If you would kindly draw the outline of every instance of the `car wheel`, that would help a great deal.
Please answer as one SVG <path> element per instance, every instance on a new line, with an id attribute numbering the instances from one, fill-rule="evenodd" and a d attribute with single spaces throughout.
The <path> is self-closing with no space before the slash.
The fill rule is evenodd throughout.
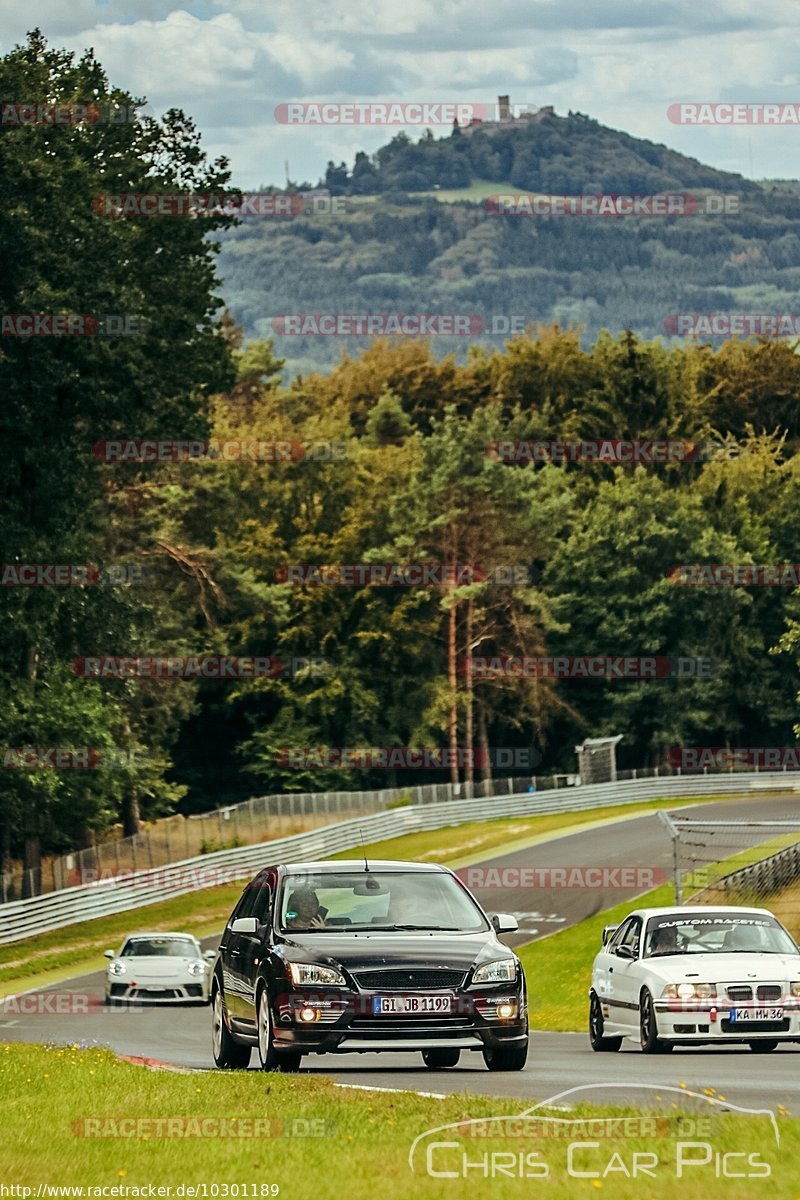
<path id="1" fill-rule="evenodd" d="M 261 1069 L 267 1071 L 295 1072 L 301 1067 L 302 1055 L 296 1052 L 276 1051 L 272 1045 L 272 1026 L 269 999 L 267 988 L 263 986 L 258 994 L 257 1007 L 258 1050 Z"/>
<path id="2" fill-rule="evenodd" d="M 212 1050 L 215 1063 L 218 1068 L 225 1069 L 246 1069 L 249 1065 L 251 1054 L 250 1047 L 236 1042 L 228 1029 L 225 1021 L 223 1000 L 221 991 L 219 987 L 214 987 L 212 1003 Z"/>
<path id="3" fill-rule="evenodd" d="M 622 1036 L 604 1036 L 604 1019 L 599 999 L 596 994 L 592 993 L 590 1001 L 589 1026 L 589 1037 L 592 1050 L 598 1052 L 606 1051 L 611 1052 L 619 1051 L 623 1040 Z"/>
<path id="4" fill-rule="evenodd" d="M 640 1032 L 641 1048 L 644 1053 L 658 1053 L 669 1052 L 673 1048 L 671 1044 L 658 1037 L 656 1020 L 651 993 L 645 989 L 642 993 L 640 999 Z"/>
<path id="5" fill-rule="evenodd" d="M 771 1039 L 761 1039 L 763 1040 L 752 1041 L 748 1043 L 751 1051 L 758 1053 L 763 1053 L 770 1052 L 776 1049 L 779 1041 Z"/>
<path id="6" fill-rule="evenodd" d="M 524 1043 L 506 1046 L 494 1047 L 484 1046 L 483 1055 L 485 1064 L 490 1071 L 518 1071 L 524 1068 L 528 1053 L 528 1040 L 526 1027 L 526 1037 Z"/>
<path id="7" fill-rule="evenodd" d="M 421 1053 L 426 1067 L 430 1069 L 438 1069 L 455 1067 L 459 1063 L 461 1053 L 459 1049 L 432 1049 Z"/>

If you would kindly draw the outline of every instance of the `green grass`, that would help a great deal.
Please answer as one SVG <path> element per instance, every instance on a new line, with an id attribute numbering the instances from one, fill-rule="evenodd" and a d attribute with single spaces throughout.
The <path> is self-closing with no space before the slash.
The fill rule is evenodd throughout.
<path id="1" fill-rule="evenodd" d="M 558 1200 L 600 1194 L 619 1200 L 659 1200 L 680 1193 L 683 1200 L 768 1194 L 779 1200 L 796 1196 L 800 1187 L 800 1124 L 778 1115 L 779 1148 L 768 1116 L 716 1115 L 706 1100 L 687 1098 L 679 1111 L 667 1092 L 651 1109 L 661 1120 L 580 1152 L 576 1167 L 603 1171 L 615 1154 L 616 1170 L 604 1179 L 578 1179 L 567 1175 L 567 1139 L 541 1136 L 509 1137 L 505 1127 L 492 1127 L 500 1136 L 475 1138 L 466 1122 L 522 1114 L 536 1102 L 531 1098 L 513 1100 L 458 1094 L 439 1100 L 408 1092 L 374 1093 L 336 1088 L 328 1078 L 247 1072 L 182 1074 L 150 1071 L 119 1060 L 106 1050 L 12 1044 L 0 1047 L 1 1182 L 35 1189 L 39 1184 L 86 1187 L 207 1185 L 248 1185 L 248 1194 L 269 1195 L 269 1184 L 277 1184 L 284 1200 L 373 1200 L 378 1193 L 390 1200 L 455 1200 L 463 1195 L 490 1195 L 498 1200 L 539 1195 Z M 697 1134 L 676 1122 L 703 1121 L 700 1136 L 714 1152 L 743 1151 L 771 1165 L 772 1176 L 756 1193 L 757 1182 L 716 1180 L 714 1162 L 692 1169 L 678 1182 L 676 1162 L 680 1141 L 697 1140 Z M 550 1171 L 547 1179 L 487 1176 L 473 1167 L 465 1178 L 434 1178 L 426 1172 L 425 1148 L 433 1141 L 456 1143 L 433 1153 L 433 1169 L 459 1171 L 464 1153 L 469 1163 L 482 1162 L 485 1154 L 537 1155 Z M 538 1130 L 564 1129 L 565 1120 L 642 1116 L 632 1106 L 641 1094 L 631 1096 L 626 1107 L 577 1107 L 571 1111 L 539 1112 Z M 617 1163 L 632 1164 L 634 1152 L 651 1154 L 654 1176 L 626 1180 Z M 213 1136 L 222 1117 L 244 1129 L 244 1122 L 261 1122 L 258 1137 Z M 167 1138 L 155 1122 L 158 1118 L 183 1118 L 195 1135 Z M 412 1171 L 408 1152 L 419 1135 L 458 1122 L 462 1128 L 429 1135 L 417 1148 Z M 577 1132 L 575 1140 L 588 1141 L 587 1132 Z M 731 1165 L 741 1171 L 741 1158 Z"/>
<path id="2" fill-rule="evenodd" d="M 447 189 L 443 188 L 411 193 L 415 197 L 433 198 L 443 203 L 480 202 L 490 195 L 516 193 L 520 190 L 508 182 L 503 183 L 482 179 L 473 179 L 468 187 Z"/>
<path id="3" fill-rule="evenodd" d="M 0 992 L 19 991 L 50 984 L 104 967 L 103 950 L 117 947 L 125 935 L 135 929 L 166 930 L 179 929 L 203 937 L 219 933 L 243 887 L 240 883 L 199 890 L 187 895 L 111 916 L 78 923 L 0 947 Z M 367 850 L 370 857 L 417 861 L 437 861 L 459 868 L 491 855 L 493 851 L 511 852 L 551 837 L 564 830 L 606 823 L 668 806 L 672 810 L 702 800 L 716 799 L 720 802 L 737 798 L 728 795 L 713 798 L 685 797 L 677 805 L 659 798 L 638 804 L 529 817 L 514 817 L 457 825 L 368 844 Z M 353 848 L 331 857 L 338 859 L 357 858 L 361 851 Z M 265 846 L 265 862 L 269 860 L 269 851 Z"/>

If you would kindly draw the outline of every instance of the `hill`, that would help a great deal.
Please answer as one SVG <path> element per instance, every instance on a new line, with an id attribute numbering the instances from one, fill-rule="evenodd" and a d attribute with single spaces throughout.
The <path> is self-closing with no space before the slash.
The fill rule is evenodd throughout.
<path id="1" fill-rule="evenodd" d="M 360 153 L 352 166 L 329 164 L 323 183 L 345 212 L 300 216 L 279 221 L 251 218 L 222 237 L 220 263 L 225 301 L 249 337 L 273 335 L 272 317 L 286 313 L 473 313 L 483 320 L 482 341 L 497 344 L 516 327 L 554 322 L 582 325 L 588 343 L 604 328 L 616 332 L 628 326 L 644 337 L 669 336 L 670 313 L 793 312 L 800 301 L 800 241 L 795 231 L 799 196 L 788 184 L 760 184 L 714 169 L 660 145 L 603 126 L 579 113 L 547 115 L 536 122 L 511 121 L 504 126 L 412 140 L 400 133 L 370 158 Z M 496 216 L 487 210 L 486 196 L 511 190 L 566 195 L 688 193 L 699 198 L 698 211 L 668 216 Z M 328 365 L 368 344 L 369 337 L 277 336 L 276 347 L 291 373 Z M 435 352 L 466 356 L 472 336 L 434 338 Z M 702 212 L 707 194 L 727 194 L 738 211 L 722 215 Z"/>

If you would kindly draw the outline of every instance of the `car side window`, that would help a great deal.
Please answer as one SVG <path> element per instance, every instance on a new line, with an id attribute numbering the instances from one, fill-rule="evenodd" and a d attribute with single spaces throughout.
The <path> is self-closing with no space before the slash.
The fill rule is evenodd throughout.
<path id="1" fill-rule="evenodd" d="M 611 953 L 615 952 L 626 936 L 632 924 L 632 918 L 629 918 L 621 924 L 614 933 L 608 944 L 608 951 Z"/>
<path id="2" fill-rule="evenodd" d="M 271 890 L 265 883 L 251 888 L 255 895 L 255 899 L 252 907 L 246 915 L 255 917 L 262 925 L 268 923 L 271 904 Z"/>
<path id="3" fill-rule="evenodd" d="M 640 939 L 642 923 L 640 918 L 632 918 L 628 923 L 620 943 L 633 951 L 635 957 L 638 957 Z"/>
<path id="4" fill-rule="evenodd" d="M 250 915 L 250 910 L 254 902 L 253 889 L 248 887 L 243 893 L 233 911 L 229 920 L 228 925 L 232 925 L 235 920 L 245 916 Z"/>

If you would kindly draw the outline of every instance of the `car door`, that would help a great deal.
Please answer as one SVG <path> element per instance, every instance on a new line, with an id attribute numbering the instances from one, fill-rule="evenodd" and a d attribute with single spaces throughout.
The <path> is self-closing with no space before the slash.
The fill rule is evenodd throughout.
<path id="1" fill-rule="evenodd" d="M 241 1004 L 239 1018 L 251 1033 L 255 1031 L 256 1025 L 255 998 L 255 983 L 260 963 L 267 950 L 265 939 L 266 926 L 271 925 L 272 905 L 272 898 L 274 894 L 274 878 L 271 874 L 260 878 L 251 885 L 253 900 L 246 913 L 240 914 L 256 918 L 259 923 L 259 927 L 256 933 L 239 935 L 238 971 L 240 980 L 239 996 Z"/>
<path id="2" fill-rule="evenodd" d="M 609 946 L 611 960 L 608 966 L 610 985 L 609 1002 L 613 1009 L 613 1023 L 622 1031 L 638 1030 L 639 1016 L 639 992 L 642 974 L 640 960 L 643 923 L 641 917 L 633 916 L 623 924 L 612 939 Z"/>
<path id="3" fill-rule="evenodd" d="M 243 997 L 244 983 L 241 967 L 243 935 L 232 931 L 232 926 L 236 920 L 249 916 L 256 899 L 256 891 L 250 884 L 243 894 L 236 908 L 232 914 L 225 932 L 224 939 L 226 950 L 223 960 L 223 977 L 227 1010 L 231 1022 L 236 1025 L 240 1024 L 245 1016 L 245 1007 Z"/>

